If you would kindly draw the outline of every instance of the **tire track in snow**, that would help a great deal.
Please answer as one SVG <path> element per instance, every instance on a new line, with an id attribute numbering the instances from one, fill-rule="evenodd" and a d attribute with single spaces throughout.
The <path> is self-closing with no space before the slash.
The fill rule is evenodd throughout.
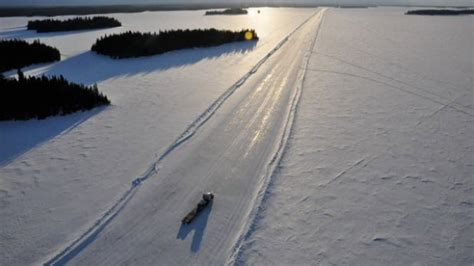
<path id="1" fill-rule="evenodd" d="M 306 58 L 300 72 L 297 80 L 301 81 L 297 87 L 291 103 L 291 107 L 285 124 L 283 133 L 277 150 L 267 167 L 267 177 L 265 182 L 258 191 L 256 203 L 250 214 L 246 224 L 234 247 L 233 252 L 226 263 L 229 265 L 234 265 L 242 263 L 241 259 L 242 253 L 245 248 L 245 242 L 251 237 L 260 218 L 258 215 L 263 208 L 263 206 L 269 195 L 268 192 L 275 175 L 278 174 L 278 166 L 286 151 L 288 139 L 290 138 L 293 133 L 293 127 L 298 105 L 300 101 L 306 74 L 307 67 L 309 62 L 310 56 L 317 39 L 323 20 L 324 13 L 327 9 L 322 9 L 310 18 L 312 18 L 318 14 L 320 14 L 321 18 L 315 35 L 306 54 Z"/>
<path id="2" fill-rule="evenodd" d="M 313 53 L 330 58 L 343 63 L 365 71 L 389 80 L 393 81 L 422 92 L 433 96 L 438 98 L 438 101 L 442 102 L 443 101 L 449 101 L 449 99 L 437 93 L 433 92 L 428 89 L 424 88 L 414 85 L 411 84 L 402 80 L 396 79 L 380 72 L 369 69 L 361 65 L 356 64 L 342 59 L 338 57 L 333 55 L 325 54 L 318 52 L 313 52 Z M 459 105 L 461 109 L 462 108 L 466 108 L 472 110 L 474 110 L 472 108 L 466 105 L 461 104 L 457 104 L 455 103 L 456 99 L 449 104 L 450 105 Z"/>
<path id="3" fill-rule="evenodd" d="M 299 25 L 284 38 L 280 42 L 252 67 L 250 71 L 243 76 L 222 94 L 201 114 L 186 128 L 183 132 L 146 170 L 142 175 L 132 180 L 130 188 L 87 230 L 81 235 L 58 253 L 44 263 L 44 265 L 63 265 L 72 259 L 93 242 L 100 233 L 125 207 L 130 200 L 131 200 L 141 184 L 149 178 L 158 173 L 160 163 L 170 154 L 194 135 L 215 113 L 230 96 L 239 88 L 277 51 L 287 42 L 290 37 L 314 17 L 321 12 L 318 10 Z M 274 165 L 278 160 L 275 156 L 269 165 Z M 296 96 L 292 103 L 292 113 L 294 113 L 295 104 Z M 286 142 L 280 142 L 279 152 Z M 285 126 L 285 132 L 287 131 L 288 121 Z M 285 139 L 289 136 L 284 136 Z"/>

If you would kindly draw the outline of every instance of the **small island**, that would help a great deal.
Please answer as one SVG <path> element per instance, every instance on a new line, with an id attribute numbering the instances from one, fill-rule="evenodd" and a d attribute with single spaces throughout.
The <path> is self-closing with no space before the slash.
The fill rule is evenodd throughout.
<path id="1" fill-rule="evenodd" d="M 243 15 L 248 14 L 248 11 L 246 9 L 238 8 L 228 8 L 230 9 L 220 10 L 215 10 L 207 11 L 206 10 L 205 15 Z"/>
<path id="2" fill-rule="evenodd" d="M 14 69 L 18 69 L 27 66 L 38 63 L 47 63 L 61 60 L 60 59 L 60 54 L 59 50 L 53 47 L 43 44 L 38 40 L 36 40 L 31 43 L 29 43 L 23 40 L 18 40 L 0 40 L 0 73 L 6 71 Z"/>
<path id="3" fill-rule="evenodd" d="M 420 10 L 410 10 L 405 13 L 407 15 L 421 15 L 440 16 L 444 16 L 465 15 L 474 15 L 474 9 L 424 9 Z"/>
<path id="4" fill-rule="evenodd" d="M 18 79 L 11 78 L 7 78 L 0 74 L 0 121 L 9 120 L 43 119 L 49 116 L 58 115 L 64 115 L 79 111 L 83 111 L 91 109 L 97 106 L 110 104 L 109 99 L 99 92 L 96 85 L 88 86 L 69 82 L 61 76 L 45 77 L 47 76 L 35 77 L 25 77 L 22 71 L 18 69 Z"/>
<path id="5" fill-rule="evenodd" d="M 94 29 L 109 28 L 122 26 L 120 22 L 114 18 L 102 16 L 98 16 L 96 17 L 78 17 L 70 19 L 64 20 L 55 20 L 51 19 L 43 20 L 36 20 L 28 21 L 27 28 L 29 30 L 35 30 L 40 33 L 48 32 L 67 31 Z"/>
<path id="6" fill-rule="evenodd" d="M 98 39 L 90 49 L 99 54 L 109 56 L 115 59 L 156 55 L 175 50 L 191 48 L 195 48 L 216 46 L 232 42 L 258 40 L 258 36 L 254 30 L 247 30 L 235 31 L 211 29 L 198 29 L 194 30 L 178 30 L 162 31 L 158 33 L 143 33 L 130 31 L 118 34 L 107 35 Z"/>

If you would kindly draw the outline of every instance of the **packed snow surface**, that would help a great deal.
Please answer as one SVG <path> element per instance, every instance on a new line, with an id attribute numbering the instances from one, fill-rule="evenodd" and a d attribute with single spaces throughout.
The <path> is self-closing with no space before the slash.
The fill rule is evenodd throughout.
<path id="1" fill-rule="evenodd" d="M 404 16 L 401 8 L 379 8 L 362 10 L 331 9 L 326 12 L 307 70 L 301 100 L 286 151 L 277 171 L 272 178 L 257 216 L 253 222 L 236 259 L 237 264 L 260 265 L 474 265 L 474 107 L 473 103 L 474 51 L 474 17 L 450 17 Z"/>
<path id="2" fill-rule="evenodd" d="M 0 229 L 0 265 L 43 263 L 83 263 L 98 264 L 166 262 L 170 263 L 223 263 L 228 259 L 244 227 L 247 215 L 252 210 L 257 192 L 266 179 L 269 165 L 284 136 L 284 129 L 301 80 L 301 67 L 320 18 L 316 9 L 279 9 L 261 8 L 259 13 L 253 8 L 247 16 L 204 16 L 204 11 L 152 12 L 129 14 L 111 14 L 122 22 L 123 27 L 103 30 L 38 34 L 24 29 L 28 18 L 1 18 L 1 38 L 23 38 L 29 41 L 36 39 L 59 48 L 64 60 L 55 64 L 33 66 L 26 69 L 25 74 L 64 75 L 67 79 L 88 84 L 95 83 L 112 100 L 112 106 L 64 117 L 55 117 L 40 121 L 0 122 Z M 260 37 L 258 42 L 234 43 L 211 48 L 177 51 L 157 56 L 122 60 L 117 61 L 91 53 L 89 48 L 98 36 L 129 30 L 152 31 L 181 28 L 210 28 L 230 29 L 254 28 Z M 213 190 L 218 199 L 208 214 L 189 227 L 181 227 L 180 220 L 199 200 L 202 192 Z"/>

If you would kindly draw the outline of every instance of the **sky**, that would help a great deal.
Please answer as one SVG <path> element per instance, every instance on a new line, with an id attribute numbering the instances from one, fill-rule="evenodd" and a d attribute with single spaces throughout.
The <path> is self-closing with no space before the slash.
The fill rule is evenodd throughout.
<path id="1" fill-rule="evenodd" d="M 0 6 L 56 6 L 79 5 L 99 5 L 122 4 L 173 4 L 196 3 L 237 3 L 241 2 L 246 3 L 264 3 L 303 3 L 326 4 L 333 4 L 337 5 L 344 4 L 360 4 L 365 5 L 369 4 L 392 5 L 407 5 L 412 6 L 421 5 L 425 5 L 474 6 L 474 0 L 0 0 Z"/>

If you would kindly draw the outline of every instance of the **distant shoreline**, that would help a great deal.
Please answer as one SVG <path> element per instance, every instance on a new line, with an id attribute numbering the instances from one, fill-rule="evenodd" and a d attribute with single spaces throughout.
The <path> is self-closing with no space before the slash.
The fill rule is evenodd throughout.
<path id="1" fill-rule="evenodd" d="M 206 17 L 207 16 L 226 15 L 247 15 L 248 13 L 249 12 L 245 9 L 241 8 L 227 8 L 229 9 L 219 10 L 209 10 L 205 12 Z"/>
<path id="2" fill-rule="evenodd" d="M 90 5 L 78 6 L 24 6 L 18 7 L 0 6 L 0 17 L 37 16 L 47 16 L 80 15 L 105 14 L 114 13 L 132 13 L 148 11 L 168 11 L 191 10 L 219 9 L 232 8 L 245 8 L 256 7 L 254 8 L 269 7 L 296 8 L 314 8 L 322 6 L 328 6 L 342 8 L 358 8 L 377 7 L 364 5 L 357 6 L 353 5 L 342 5 L 337 4 L 331 5 L 303 4 L 295 4 L 285 3 L 274 4 L 270 3 L 260 4 L 256 3 L 252 4 L 212 3 L 214 4 L 177 4 L 143 5 L 108 5 L 94 6 Z M 469 8 L 464 6 L 454 7 L 443 7 L 436 7 L 438 8 L 450 8 L 454 9 L 463 8 Z M 426 6 L 427 9 L 432 7 Z"/>
<path id="3" fill-rule="evenodd" d="M 151 5 L 122 5 L 84 6 L 46 6 L 4 7 L 0 7 L 0 17 L 31 16 L 50 16 L 73 15 L 87 15 L 98 14 L 121 13 L 132 13 L 148 11 L 168 11 L 191 10 L 218 9 L 233 8 L 245 8 L 249 6 L 239 5 L 241 4 L 231 4 L 173 4 Z M 268 6 L 272 6 L 270 5 L 262 5 L 258 7 Z M 290 7 L 297 7 L 295 6 L 287 5 Z"/>
<path id="4" fill-rule="evenodd" d="M 438 16 L 451 16 L 470 15 L 474 15 L 474 9 L 424 9 L 420 10 L 410 10 L 406 12 L 406 15 L 419 15 Z"/>

